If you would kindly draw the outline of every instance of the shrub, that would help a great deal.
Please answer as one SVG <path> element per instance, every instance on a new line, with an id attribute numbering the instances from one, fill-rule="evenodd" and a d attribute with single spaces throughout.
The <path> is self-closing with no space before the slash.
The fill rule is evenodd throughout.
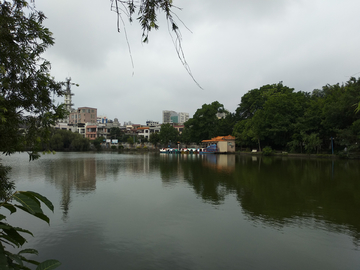
<path id="1" fill-rule="evenodd" d="M 264 156 L 269 156 L 273 154 L 273 151 L 271 147 L 267 146 L 263 148 L 263 152 L 262 150 Z"/>

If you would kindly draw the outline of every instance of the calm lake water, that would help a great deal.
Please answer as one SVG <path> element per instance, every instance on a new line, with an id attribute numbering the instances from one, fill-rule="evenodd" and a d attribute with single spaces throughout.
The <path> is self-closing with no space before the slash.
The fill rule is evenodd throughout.
<path id="1" fill-rule="evenodd" d="M 39 160 L 29 163 L 27 154 L 16 154 L 9 157 L 2 156 L 4 164 L 12 166 L 11 177 L 16 183 L 17 190 L 33 190 L 46 196 L 54 203 L 55 212 L 46 211 L 51 220 L 51 226 L 25 214 L 10 216 L 8 221 L 32 231 L 36 237 L 30 238 L 26 247 L 39 249 L 38 261 L 55 258 L 62 262 L 61 269 L 264 269 L 360 269 L 360 161 L 352 161 L 297 158 L 273 158 L 227 155 L 182 155 L 150 154 L 84 153 L 58 153 L 54 155 L 45 155 Z"/>

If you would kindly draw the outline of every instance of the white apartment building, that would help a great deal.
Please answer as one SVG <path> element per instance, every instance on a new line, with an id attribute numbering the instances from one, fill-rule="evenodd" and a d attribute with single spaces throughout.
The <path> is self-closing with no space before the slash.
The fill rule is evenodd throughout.
<path id="1" fill-rule="evenodd" d="M 178 116 L 179 122 L 177 123 L 181 124 L 185 124 L 184 123 L 189 120 L 189 113 L 183 112 L 179 112 L 178 114 L 179 118 Z"/>

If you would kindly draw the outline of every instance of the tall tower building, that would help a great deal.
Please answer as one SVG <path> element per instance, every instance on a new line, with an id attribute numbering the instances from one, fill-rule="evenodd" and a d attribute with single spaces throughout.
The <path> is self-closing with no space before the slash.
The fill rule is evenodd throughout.
<path id="1" fill-rule="evenodd" d="M 66 89 L 64 97 L 64 101 L 66 109 L 69 113 L 71 113 L 73 104 L 72 101 L 72 96 L 75 94 L 71 93 L 71 78 L 66 78 Z"/>

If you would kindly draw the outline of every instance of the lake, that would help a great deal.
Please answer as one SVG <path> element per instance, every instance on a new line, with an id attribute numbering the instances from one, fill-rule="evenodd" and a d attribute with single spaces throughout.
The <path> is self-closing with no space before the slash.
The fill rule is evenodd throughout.
<path id="1" fill-rule="evenodd" d="M 280 157 L 263 157 L 232 155 L 189 155 L 94 153 L 62 153 L 44 155 L 38 161 L 28 162 L 28 154 L 16 154 L 9 157 L 2 156 L 3 163 L 13 167 L 9 177 L 16 182 L 17 190 L 30 190 L 38 192 L 50 199 L 55 207 L 54 213 L 46 211 L 51 220 L 51 225 L 24 214 L 16 214 L 9 217 L 8 222 L 31 230 L 35 237 L 30 239 L 24 247 L 37 249 L 40 254 L 35 258 L 41 261 L 54 258 L 62 262 L 61 269 L 256 269 L 360 269 L 360 161 Z"/>

